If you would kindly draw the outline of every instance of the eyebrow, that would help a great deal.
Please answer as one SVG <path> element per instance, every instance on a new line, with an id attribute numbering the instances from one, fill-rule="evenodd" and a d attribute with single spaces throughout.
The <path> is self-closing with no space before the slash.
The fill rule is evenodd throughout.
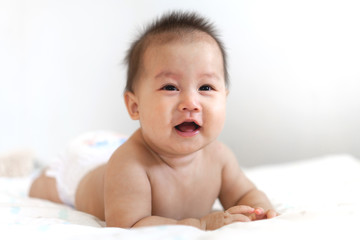
<path id="1" fill-rule="evenodd" d="M 213 78 L 218 80 L 222 79 L 215 73 L 203 73 L 205 74 L 200 74 L 200 77 Z"/>
<path id="2" fill-rule="evenodd" d="M 180 75 L 181 74 L 177 74 L 172 72 L 167 71 L 163 71 L 161 72 L 155 76 L 156 79 L 164 77 L 168 77 L 172 78 L 176 80 L 179 79 Z"/>
<path id="3" fill-rule="evenodd" d="M 161 72 L 155 76 L 156 79 L 164 77 L 168 77 L 172 78 L 176 80 L 180 78 L 181 76 L 181 74 L 177 74 L 172 72 L 167 71 L 163 71 Z M 217 75 L 219 74 L 213 73 L 201 73 L 203 74 L 199 74 L 199 78 L 212 78 L 218 80 L 222 79 Z"/>

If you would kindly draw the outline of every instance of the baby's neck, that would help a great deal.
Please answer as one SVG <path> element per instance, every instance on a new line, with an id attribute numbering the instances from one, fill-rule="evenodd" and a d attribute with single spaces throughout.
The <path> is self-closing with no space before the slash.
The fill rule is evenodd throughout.
<path id="1" fill-rule="evenodd" d="M 176 170 L 185 169 L 192 166 L 198 161 L 195 160 L 199 159 L 200 152 L 196 152 L 191 154 L 180 156 L 168 156 L 157 154 L 155 152 L 157 158 L 173 169 Z"/>
<path id="2" fill-rule="evenodd" d="M 193 163 L 198 162 L 196 160 L 201 158 L 202 151 L 200 150 L 192 153 L 180 155 L 174 155 L 167 153 L 163 153 L 159 151 L 156 150 L 156 148 L 147 143 L 145 139 L 141 135 L 142 141 L 143 143 L 150 153 L 153 155 L 154 159 L 155 159 L 166 164 L 167 165 L 171 168 L 175 170 L 185 169 L 189 167 L 193 166 Z"/>

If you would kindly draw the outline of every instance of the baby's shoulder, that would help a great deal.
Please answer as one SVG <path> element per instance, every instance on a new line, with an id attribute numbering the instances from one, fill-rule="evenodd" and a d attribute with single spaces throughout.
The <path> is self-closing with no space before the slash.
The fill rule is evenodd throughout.
<path id="1" fill-rule="evenodd" d="M 235 159 L 235 156 L 231 149 L 225 144 L 217 140 L 207 146 L 205 150 L 205 152 L 206 156 L 218 162 L 224 163 L 224 164 L 228 161 Z"/>
<path id="2" fill-rule="evenodd" d="M 148 151 L 147 149 L 142 142 L 137 139 L 136 137 L 132 136 L 124 143 L 118 148 L 115 151 L 111 157 L 108 163 L 108 166 L 113 167 L 121 166 L 124 167 L 137 166 L 141 166 L 145 167 L 146 161 L 143 160 L 146 159 L 151 155 Z"/>

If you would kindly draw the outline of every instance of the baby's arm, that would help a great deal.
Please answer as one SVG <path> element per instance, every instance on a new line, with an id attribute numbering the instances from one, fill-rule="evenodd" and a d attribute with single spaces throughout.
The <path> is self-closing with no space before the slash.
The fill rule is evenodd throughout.
<path id="1" fill-rule="evenodd" d="M 214 230 L 231 223 L 238 222 L 248 222 L 252 220 L 246 216 L 255 212 L 255 209 L 248 206 L 235 206 L 230 208 L 226 211 L 222 212 L 214 212 L 207 215 L 200 219 L 192 218 L 185 219 L 181 220 L 177 220 L 173 219 L 156 216 L 152 216 L 146 217 L 142 219 L 133 225 L 133 227 L 151 226 L 158 225 L 169 225 L 167 224 L 176 225 L 187 225 L 196 227 L 203 230 Z"/>
<path id="2" fill-rule="evenodd" d="M 113 227 L 130 228 L 141 219 L 151 215 L 151 187 L 146 172 L 141 164 L 129 159 L 121 159 L 117 157 L 118 153 L 116 151 L 108 163 L 107 166 L 104 178 L 104 201 L 105 219 L 107 227 Z"/>
<path id="3" fill-rule="evenodd" d="M 232 152 L 226 147 L 223 155 L 225 160 L 223 169 L 222 174 L 222 185 L 220 194 L 219 198 L 224 208 L 227 209 L 233 206 L 239 205 L 243 205 L 253 207 L 255 210 L 253 214 L 247 215 L 253 220 L 255 220 L 275 217 L 277 214 L 272 205 L 267 197 L 262 191 L 258 190 L 254 184 L 249 180 L 241 170 L 238 165 L 236 158 Z"/>

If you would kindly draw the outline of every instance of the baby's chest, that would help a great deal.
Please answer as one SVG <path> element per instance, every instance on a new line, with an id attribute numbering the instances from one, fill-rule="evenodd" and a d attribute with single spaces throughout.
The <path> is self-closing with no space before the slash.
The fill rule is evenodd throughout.
<path id="1" fill-rule="evenodd" d="M 194 181 L 185 178 L 183 182 L 179 181 L 174 181 L 171 179 L 162 179 L 158 182 L 155 182 L 152 188 L 152 214 L 160 216 L 178 219 L 191 218 L 199 218 L 207 214 L 211 211 L 213 205 L 219 194 L 221 183 L 221 179 L 220 175 L 214 176 L 207 175 L 200 179 L 194 179 Z"/>

